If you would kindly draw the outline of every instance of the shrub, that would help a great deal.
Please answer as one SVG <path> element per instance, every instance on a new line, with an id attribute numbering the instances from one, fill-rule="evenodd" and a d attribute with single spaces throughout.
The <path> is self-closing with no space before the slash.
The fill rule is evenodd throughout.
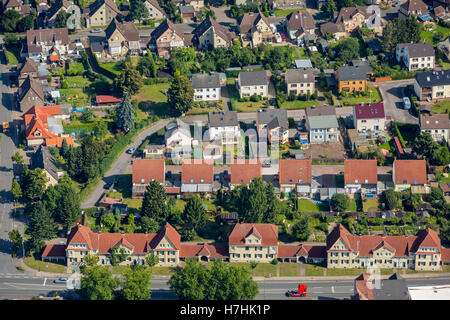
<path id="1" fill-rule="evenodd" d="M 261 97 L 258 95 L 253 95 L 250 97 L 250 101 L 255 102 L 257 102 L 261 100 Z"/>
<path id="2" fill-rule="evenodd" d="M 278 261 L 275 257 L 271 262 L 271 264 L 276 265 L 278 264 Z"/>

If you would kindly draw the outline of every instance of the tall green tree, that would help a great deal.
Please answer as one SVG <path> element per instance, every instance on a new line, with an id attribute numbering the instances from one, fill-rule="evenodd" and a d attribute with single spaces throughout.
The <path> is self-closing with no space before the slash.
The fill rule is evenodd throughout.
<path id="1" fill-rule="evenodd" d="M 400 205 L 400 200 L 398 195 L 394 190 L 393 188 L 388 188 L 384 193 L 385 204 L 387 209 L 390 210 L 398 208 Z"/>
<path id="2" fill-rule="evenodd" d="M 84 262 L 86 266 L 91 267 L 97 265 L 99 261 L 99 256 L 95 254 L 89 254 L 83 257 L 83 262 Z"/>
<path id="3" fill-rule="evenodd" d="M 65 158 L 67 153 L 69 149 L 69 146 L 67 141 L 66 138 L 64 138 L 62 143 L 60 151 L 60 155 L 64 158 Z"/>
<path id="4" fill-rule="evenodd" d="M 8 235 L 9 236 L 9 240 L 13 243 L 13 249 L 12 247 L 13 256 L 17 256 L 19 252 L 20 247 L 22 246 L 23 240 L 23 239 L 20 233 L 17 229 L 13 229 L 15 230 L 10 231 Z"/>
<path id="5" fill-rule="evenodd" d="M 149 18 L 149 12 L 143 1 L 137 0 L 132 0 L 130 4 L 130 11 L 129 15 L 131 19 L 132 20 L 136 20 L 140 23 L 144 20 L 148 18 Z"/>
<path id="6" fill-rule="evenodd" d="M 170 289 L 172 290 L 179 300 L 205 300 L 207 297 L 207 289 L 209 284 L 210 274 L 205 266 L 192 259 L 188 259 L 184 267 L 177 270 L 171 277 L 168 282 Z"/>
<path id="7" fill-rule="evenodd" d="M 426 132 L 422 132 L 420 135 L 416 136 L 416 137 L 413 142 L 412 147 L 413 151 L 420 155 L 422 155 L 429 159 L 431 159 L 436 151 L 439 149 L 439 145 L 434 141 L 430 133 Z"/>
<path id="8" fill-rule="evenodd" d="M 168 90 L 167 94 L 167 98 L 169 105 L 173 106 L 177 110 L 179 114 L 183 114 L 190 110 L 193 104 L 194 92 L 191 82 L 186 76 L 178 76 L 171 79 L 171 84 Z"/>
<path id="9" fill-rule="evenodd" d="M 154 220 L 160 225 L 164 224 L 167 220 L 169 213 L 169 209 L 167 205 L 167 197 L 165 193 L 164 187 L 158 182 L 154 180 L 150 182 L 146 188 L 146 192 L 144 193 L 144 197 L 142 202 L 141 213 L 142 217 L 146 216 Z"/>
<path id="10" fill-rule="evenodd" d="M 0 22 L 0 27 L 2 31 L 7 32 L 12 32 L 16 31 L 17 24 L 21 18 L 21 16 L 18 11 L 10 9 L 3 13 Z"/>
<path id="11" fill-rule="evenodd" d="M 310 225 L 310 217 L 306 215 L 301 215 L 299 221 L 293 225 L 292 230 L 292 234 L 294 238 L 300 241 L 307 241 L 312 232 Z"/>
<path id="12" fill-rule="evenodd" d="M 66 11 L 64 10 L 60 10 L 56 16 L 55 21 L 55 27 L 58 28 L 66 28 L 67 26 L 67 21 L 68 15 Z"/>
<path id="13" fill-rule="evenodd" d="M 359 58 L 360 56 L 359 52 L 360 48 L 358 40 L 354 38 L 348 38 L 339 42 L 339 43 L 335 48 L 336 53 L 338 58 L 342 61 L 346 62 L 350 60 Z"/>
<path id="14" fill-rule="evenodd" d="M 55 237 L 57 229 L 56 225 L 50 213 L 42 202 L 36 202 L 31 207 L 31 211 L 29 215 L 29 219 L 27 233 L 31 236 L 29 240 L 29 249 L 37 253 L 44 245 L 43 240 L 51 239 Z"/>
<path id="15" fill-rule="evenodd" d="M 146 256 L 145 261 L 147 265 L 151 268 L 155 266 L 159 263 L 159 257 L 152 253 L 153 254 L 149 254 L 151 255 Z"/>
<path id="16" fill-rule="evenodd" d="M 341 212 L 345 211 L 348 207 L 350 203 L 350 200 L 348 196 L 344 194 L 340 194 L 336 193 L 332 196 L 331 201 L 334 211 L 338 211 Z"/>
<path id="17" fill-rule="evenodd" d="M 119 284 L 118 279 L 112 277 L 112 274 L 108 267 L 102 266 L 92 266 L 84 269 L 82 273 L 81 282 L 79 292 L 84 299 L 93 300 L 113 300 L 115 297 L 114 292 L 117 288 Z"/>
<path id="18" fill-rule="evenodd" d="M 147 216 L 142 216 L 139 225 L 138 223 L 139 228 L 138 232 L 150 233 L 154 233 L 158 231 L 160 227 L 159 223 L 152 218 L 151 218 Z"/>
<path id="19" fill-rule="evenodd" d="M 124 299 L 129 300 L 149 300 L 151 295 L 150 287 L 151 283 L 151 274 L 148 268 L 142 265 L 138 265 L 132 269 L 131 268 L 127 269 L 123 272 L 124 280 L 122 284 L 122 295 Z"/>
<path id="20" fill-rule="evenodd" d="M 15 199 L 20 199 L 22 196 L 22 190 L 19 184 L 15 178 L 12 183 L 11 191 Z"/>
<path id="21" fill-rule="evenodd" d="M 28 202 L 32 202 L 40 200 L 44 192 L 47 180 L 45 174 L 41 168 L 37 168 L 33 170 L 25 169 L 21 176 L 20 183 L 25 201 Z"/>
<path id="22" fill-rule="evenodd" d="M 323 7 L 322 8 L 323 12 L 327 13 L 330 17 L 333 17 L 334 14 L 337 10 L 336 4 L 334 0 L 327 0 Z"/>
<path id="23" fill-rule="evenodd" d="M 132 64 L 133 63 L 126 61 L 120 75 L 114 79 L 114 86 L 117 92 L 121 94 L 127 93 L 131 95 L 138 93 L 143 84 L 140 74 Z"/>
<path id="24" fill-rule="evenodd" d="M 19 165 L 20 165 L 24 164 L 24 160 L 22 155 L 18 150 L 11 158 L 13 162 L 14 162 Z"/>
<path id="25" fill-rule="evenodd" d="M 249 185 L 248 192 L 247 205 L 248 206 L 244 207 L 242 219 L 246 222 L 256 222 L 254 223 L 262 222 L 267 211 L 267 195 L 265 187 L 263 182 L 261 178 L 256 178 L 251 181 Z"/>
<path id="26" fill-rule="evenodd" d="M 202 203 L 200 199 L 197 195 L 193 195 L 188 199 L 186 204 L 181 218 L 183 222 L 183 229 L 190 230 L 194 230 L 197 232 L 202 229 L 205 225 L 207 220 L 206 214 Z"/>
<path id="27" fill-rule="evenodd" d="M 179 71 L 181 75 L 187 76 L 191 75 L 194 70 L 195 72 L 196 61 L 197 63 L 197 57 L 194 48 L 188 47 L 182 47 L 176 48 L 171 52 L 170 60 L 169 58 L 168 64 L 174 75 L 175 75 L 175 71 Z"/>
<path id="28" fill-rule="evenodd" d="M 59 213 L 59 220 L 62 224 L 64 229 L 69 230 L 73 225 L 79 218 L 81 214 L 80 203 L 80 199 L 78 193 L 69 185 L 65 183 L 61 183 L 63 184 L 58 184 L 55 188 L 60 195 L 60 196 L 57 202 L 57 209 Z"/>
<path id="29" fill-rule="evenodd" d="M 125 131 L 129 131 L 130 130 L 134 127 L 135 121 L 135 112 L 128 93 L 125 93 L 125 94 L 119 106 L 116 111 L 116 123 L 117 127 Z"/>
<path id="30" fill-rule="evenodd" d="M 153 55 L 154 54 L 150 53 L 148 55 L 140 57 L 138 63 L 137 67 L 137 71 L 142 75 L 149 78 L 155 78 L 157 74 L 157 69 L 156 64 L 154 60 Z"/>

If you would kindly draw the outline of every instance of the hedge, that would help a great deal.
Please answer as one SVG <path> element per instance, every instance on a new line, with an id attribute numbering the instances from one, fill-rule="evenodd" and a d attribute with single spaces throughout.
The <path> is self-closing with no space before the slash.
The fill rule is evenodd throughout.
<path id="1" fill-rule="evenodd" d="M 150 85 L 162 83 L 167 83 L 171 80 L 168 78 L 144 78 L 143 80 L 143 84 L 146 85 Z"/>
<path id="2" fill-rule="evenodd" d="M 402 148 L 406 148 L 406 144 L 399 130 L 396 122 L 393 123 L 394 127 L 394 135 L 398 136 L 400 142 L 402 146 Z"/>
<path id="3" fill-rule="evenodd" d="M 113 80 L 118 76 L 114 73 L 108 70 L 101 66 L 101 65 L 99 61 L 97 56 L 91 53 L 91 56 L 93 56 L 96 64 L 97 71 L 107 77 Z"/>

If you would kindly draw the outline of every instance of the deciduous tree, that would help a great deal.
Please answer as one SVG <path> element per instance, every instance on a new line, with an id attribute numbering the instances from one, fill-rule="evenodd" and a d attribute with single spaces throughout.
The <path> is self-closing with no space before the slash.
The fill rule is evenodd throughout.
<path id="1" fill-rule="evenodd" d="M 171 84 L 168 90 L 167 95 L 168 103 L 180 113 L 178 114 L 183 114 L 187 112 L 192 107 L 194 95 L 194 91 L 192 87 L 191 81 L 185 76 L 177 76 L 171 79 Z"/>
<path id="2" fill-rule="evenodd" d="M 138 265 L 132 269 L 130 268 L 125 270 L 123 273 L 125 280 L 122 284 L 122 295 L 124 299 L 129 300 L 149 300 L 151 295 L 150 287 L 151 283 L 151 274 L 147 267 L 142 265 Z"/>
<path id="3" fill-rule="evenodd" d="M 112 277 L 112 274 L 108 267 L 102 266 L 92 266 L 84 269 L 82 273 L 80 288 L 79 292 L 85 299 L 92 300 L 113 300 L 115 297 L 114 292 L 119 284 L 118 279 Z"/>

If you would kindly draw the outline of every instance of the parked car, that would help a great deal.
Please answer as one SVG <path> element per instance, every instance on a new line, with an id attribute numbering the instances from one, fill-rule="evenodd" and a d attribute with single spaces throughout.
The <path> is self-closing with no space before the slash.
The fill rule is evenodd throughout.
<path id="1" fill-rule="evenodd" d="M 269 168 L 272 166 L 271 161 L 269 160 L 267 160 L 263 162 L 262 167 Z"/>
<path id="2" fill-rule="evenodd" d="M 92 33 L 98 33 L 102 32 L 102 29 L 100 28 L 96 28 L 89 31 Z"/>
<path id="3" fill-rule="evenodd" d="M 66 278 L 59 278 L 57 279 L 56 279 L 52 282 L 56 283 L 60 283 L 64 284 L 67 283 L 68 279 Z"/>
<path id="4" fill-rule="evenodd" d="M 408 97 L 403 97 L 403 101 L 404 107 L 406 110 L 410 109 L 411 105 L 411 103 Z"/>
<path id="5" fill-rule="evenodd" d="M 136 149 L 133 147 L 129 148 L 126 152 L 128 154 L 132 154 Z"/>
<path id="6" fill-rule="evenodd" d="M 402 2 L 398 1 L 394 3 L 393 6 L 394 7 L 400 6 L 402 4 L 400 3 Z"/>
<path id="7" fill-rule="evenodd" d="M 276 34 L 275 32 L 275 38 L 277 43 L 281 43 L 282 41 L 281 35 L 277 32 Z"/>

